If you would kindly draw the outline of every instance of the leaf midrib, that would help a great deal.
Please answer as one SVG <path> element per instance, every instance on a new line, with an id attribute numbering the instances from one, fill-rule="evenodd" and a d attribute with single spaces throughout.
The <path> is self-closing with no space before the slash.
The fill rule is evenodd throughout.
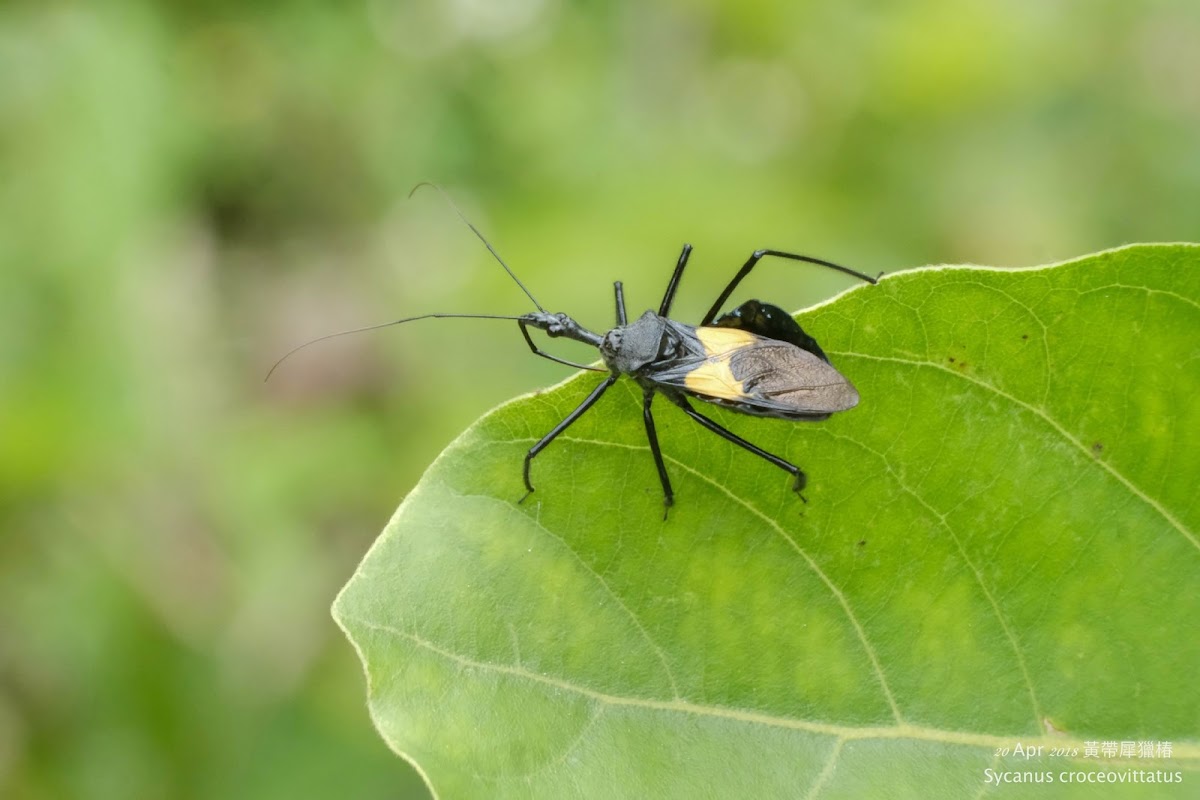
<path id="1" fill-rule="evenodd" d="M 465 667 L 502 674 L 580 695 L 605 705 L 694 715 L 812 733 L 839 738 L 848 741 L 873 740 L 905 740 L 988 748 L 1012 746 L 1012 736 L 942 729 L 903 722 L 893 725 L 857 727 L 769 714 L 748 710 L 700 704 L 684 700 L 662 700 L 609 694 L 566 680 L 529 671 L 521 667 L 477 660 L 448 650 L 410 632 L 357 617 L 343 617 L 342 622 L 347 628 L 355 626 L 408 641 L 420 648 Z M 1172 762 L 1190 771 L 1200 770 L 1200 743 L 1173 742 Z M 1022 735 L 1021 743 L 1035 746 L 1084 748 L 1086 740 L 1064 735 Z M 1107 759 L 1104 764 L 1113 765 L 1129 760 Z M 1139 763 L 1136 758 L 1128 763 Z"/>

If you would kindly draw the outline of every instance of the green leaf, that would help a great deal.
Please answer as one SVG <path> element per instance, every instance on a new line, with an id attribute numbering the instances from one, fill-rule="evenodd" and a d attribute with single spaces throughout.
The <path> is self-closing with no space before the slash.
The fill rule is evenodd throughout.
<path id="1" fill-rule="evenodd" d="M 929 268 L 888 276 L 877 286 L 862 286 L 798 317 L 861 392 L 861 406 L 816 424 L 750 418 L 701 404 L 702 410 L 748 439 L 801 465 L 810 475 L 805 504 L 784 472 L 706 432 L 667 403 L 656 404 L 659 433 L 678 501 L 666 522 L 634 384 L 625 379 L 533 462 L 535 493 L 522 505 L 521 459 L 600 379 L 593 372 L 495 409 L 450 445 L 404 502 L 335 604 L 334 613 L 366 664 L 372 718 L 389 746 L 417 764 L 436 793 L 445 797 L 974 797 L 989 790 L 1010 797 L 1194 797 L 1200 780 L 1200 491 L 1200 246 L 1133 246 L 1039 269 Z M 1171 755 L 1084 757 L 1109 743 L 1170 742 Z M 1056 784 L 988 784 L 989 771 L 1040 775 Z M 1029 760 L 1010 751 L 1018 744 L 1042 752 Z M 1052 747 L 1078 753 L 1052 758 Z"/>

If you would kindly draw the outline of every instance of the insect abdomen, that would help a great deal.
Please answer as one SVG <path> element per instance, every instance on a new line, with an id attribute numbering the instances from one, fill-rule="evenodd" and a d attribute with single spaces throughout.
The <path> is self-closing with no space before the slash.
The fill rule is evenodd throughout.
<path id="1" fill-rule="evenodd" d="M 696 337 L 705 346 L 706 358 L 693 366 L 684 377 L 682 388 L 700 398 L 737 408 L 745 413 L 811 419 L 854 407 L 858 401 L 857 391 L 836 369 L 812 353 L 789 343 L 760 337 L 739 328 L 695 328 Z"/>

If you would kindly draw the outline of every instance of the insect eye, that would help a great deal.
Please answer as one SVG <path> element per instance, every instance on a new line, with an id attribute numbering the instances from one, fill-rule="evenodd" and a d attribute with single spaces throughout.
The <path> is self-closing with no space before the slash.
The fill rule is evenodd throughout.
<path id="1" fill-rule="evenodd" d="M 615 329 L 608 332 L 604 337 L 601 343 L 601 349 L 602 353 L 610 356 L 613 355 L 620 349 L 622 337 L 621 331 Z"/>

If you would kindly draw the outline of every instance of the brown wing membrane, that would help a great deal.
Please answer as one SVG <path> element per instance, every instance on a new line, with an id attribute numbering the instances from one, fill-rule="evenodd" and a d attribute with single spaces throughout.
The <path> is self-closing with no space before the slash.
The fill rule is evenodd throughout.
<path id="1" fill-rule="evenodd" d="M 848 380 L 829 364 L 812 353 L 786 342 L 761 337 L 743 330 L 730 328 L 701 327 L 690 330 L 703 349 L 702 355 L 697 348 L 687 356 L 675 360 L 667 367 L 651 376 L 656 383 L 677 388 L 702 400 L 732 406 L 745 413 L 769 416 L 814 419 L 854 407 L 858 401 L 858 394 Z"/>

